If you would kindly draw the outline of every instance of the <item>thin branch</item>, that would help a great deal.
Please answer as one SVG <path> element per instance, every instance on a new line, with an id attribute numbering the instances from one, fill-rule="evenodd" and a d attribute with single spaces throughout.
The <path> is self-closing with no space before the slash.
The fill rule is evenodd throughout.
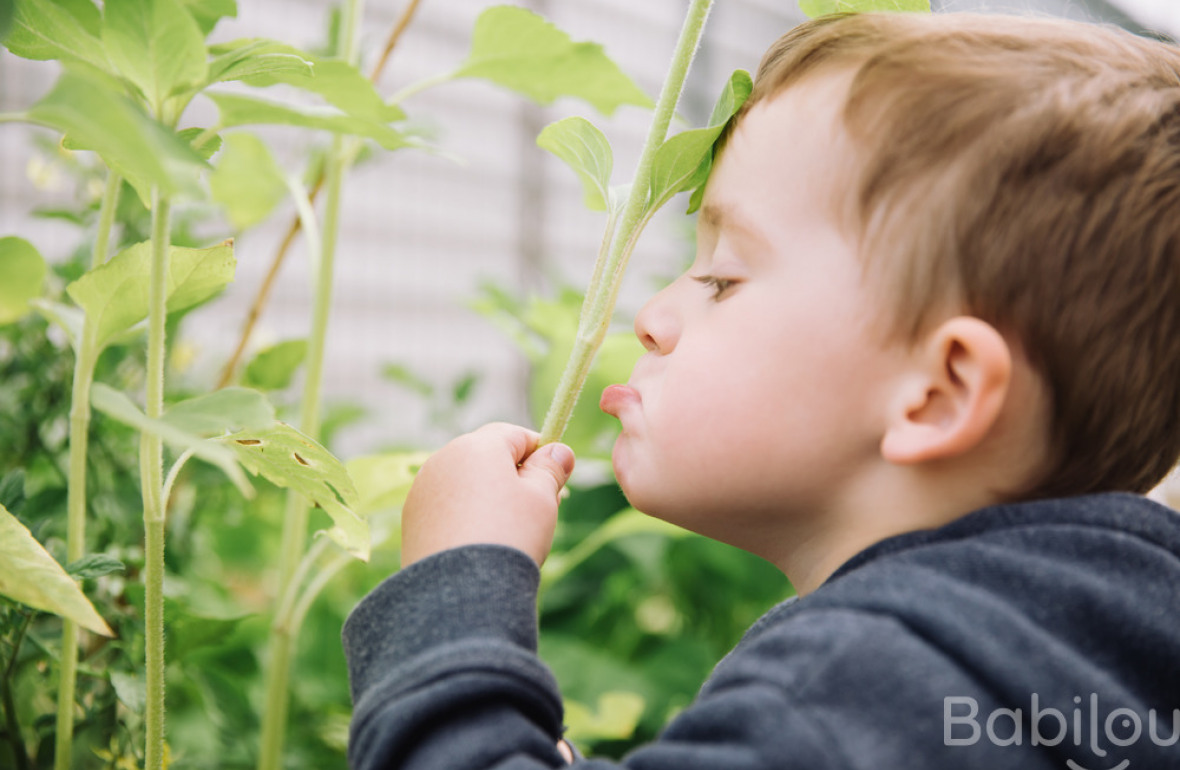
<path id="1" fill-rule="evenodd" d="M 417 10 L 421 0 L 410 0 L 410 1 L 397 20 L 388 38 L 380 56 L 371 71 L 369 77 L 370 81 L 376 83 L 384 69 L 391 54 L 398 43 L 402 34 L 408 26 Z"/>
<path id="2" fill-rule="evenodd" d="M 231 383 L 262 311 L 268 301 L 276 278 L 294 241 L 302 226 L 300 217 L 297 213 L 292 219 L 252 304 L 234 352 L 223 368 L 217 384 L 217 389 L 224 388 Z M 410 0 L 396 21 L 383 47 L 382 52 L 369 76 L 371 82 L 376 83 L 405 30 L 413 19 L 421 0 Z M 309 200 L 314 203 L 323 185 L 324 173 L 321 168 L 308 194 Z"/>

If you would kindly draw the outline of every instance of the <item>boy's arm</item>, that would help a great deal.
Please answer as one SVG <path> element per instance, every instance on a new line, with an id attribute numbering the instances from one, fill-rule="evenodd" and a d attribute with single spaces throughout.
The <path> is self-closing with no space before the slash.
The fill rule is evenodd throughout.
<path id="1" fill-rule="evenodd" d="M 546 766 L 566 764 L 569 748 L 559 744 L 562 706 L 550 674 L 536 658 L 536 595 L 540 565 L 549 554 L 556 522 L 559 495 L 574 466 L 571 449 L 558 443 L 537 451 L 538 433 L 499 422 L 458 438 L 433 455 L 420 470 L 402 512 L 402 571 L 376 589 L 351 615 L 343 632 L 356 711 L 349 759 L 357 767 L 381 766 L 408 751 L 397 743 L 401 725 L 418 738 L 425 738 L 430 714 L 440 709 L 463 724 L 481 719 L 462 706 L 472 699 L 492 698 L 497 684 L 529 690 L 508 697 L 533 702 L 529 709 L 537 723 L 522 724 L 522 735 L 498 725 L 495 743 L 513 746 L 522 742 L 541 753 Z M 394 713 L 407 706 L 407 723 Z M 446 683 L 441 689 L 430 685 L 435 678 Z M 462 751 L 466 767 L 475 759 Z"/>
<path id="2" fill-rule="evenodd" d="M 397 769 L 402 770 L 536 770 L 567 766 L 558 744 L 562 733 L 562 705 L 555 680 L 535 654 L 537 566 L 524 552 L 499 545 L 469 545 L 429 556 L 386 580 L 355 609 L 343 629 L 354 703 L 348 758 L 353 770 Z M 738 672 L 725 680 L 672 723 L 661 740 L 643 748 L 620 764 L 599 760 L 578 760 L 574 766 L 591 770 L 626 767 L 647 770 L 781 770 L 796 767 L 812 770 L 840 766 L 816 751 L 824 742 L 812 735 L 813 725 L 786 701 L 784 690 Z M 745 663 L 763 671 L 767 661 Z"/>

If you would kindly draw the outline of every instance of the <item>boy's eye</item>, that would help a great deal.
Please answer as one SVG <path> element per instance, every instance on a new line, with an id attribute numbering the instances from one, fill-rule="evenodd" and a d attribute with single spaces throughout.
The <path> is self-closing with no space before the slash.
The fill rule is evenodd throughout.
<path id="1" fill-rule="evenodd" d="M 703 276 L 693 276 L 693 279 L 705 285 L 713 288 L 714 292 L 712 298 L 714 300 L 719 300 L 726 291 L 733 286 L 736 282 L 732 280 L 720 278 L 710 275 Z"/>

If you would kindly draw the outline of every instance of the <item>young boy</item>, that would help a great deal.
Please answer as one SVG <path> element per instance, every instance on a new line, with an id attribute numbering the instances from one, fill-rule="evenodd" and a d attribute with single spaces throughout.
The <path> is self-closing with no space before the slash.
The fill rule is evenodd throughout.
<path id="1" fill-rule="evenodd" d="M 424 465 L 404 508 L 403 568 L 356 608 L 343 630 L 355 702 L 349 758 L 354 768 L 529 769 L 565 766 L 659 770 L 879 768 L 1180 769 L 1180 515 L 1139 495 L 1161 480 L 1180 457 L 1180 51 L 1115 30 L 1058 21 L 964 15 L 832 16 L 806 23 L 775 43 L 762 62 L 753 98 L 732 126 L 707 188 L 695 264 L 643 308 L 634 326 L 647 350 L 627 384 L 607 388 L 601 406 L 622 422 L 612 461 L 621 487 L 638 509 L 760 555 L 782 568 L 801 597 L 770 610 L 717 667 L 693 704 L 620 764 L 576 758 L 562 740 L 562 705 L 555 682 L 535 654 L 538 566 L 547 555 L 573 454 L 560 443 L 538 449 L 533 431 L 499 423 L 454 440 Z"/>

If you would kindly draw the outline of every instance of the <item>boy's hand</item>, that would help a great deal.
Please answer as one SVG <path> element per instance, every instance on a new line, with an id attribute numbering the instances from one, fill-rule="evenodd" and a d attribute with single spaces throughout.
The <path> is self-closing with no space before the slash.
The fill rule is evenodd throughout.
<path id="1" fill-rule="evenodd" d="M 537 450 L 538 432 L 505 423 L 494 423 L 457 438 L 432 455 L 419 471 L 403 508 L 402 567 L 438 552 L 463 545 L 490 543 L 506 545 L 524 551 L 540 565 L 549 553 L 556 524 L 559 494 L 573 469 L 575 458 L 568 445 L 554 443 Z"/>

